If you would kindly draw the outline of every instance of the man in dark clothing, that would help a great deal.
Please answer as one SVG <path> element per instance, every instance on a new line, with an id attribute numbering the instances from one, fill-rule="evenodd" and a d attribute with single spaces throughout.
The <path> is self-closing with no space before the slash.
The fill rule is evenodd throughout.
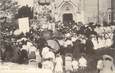
<path id="1" fill-rule="evenodd" d="M 84 43 L 83 45 L 81 42 L 81 40 L 76 40 L 76 41 L 73 48 L 74 48 L 73 55 L 74 58 L 79 58 L 80 56 L 80 54 L 85 53 Z"/>
<path id="2" fill-rule="evenodd" d="M 90 54 L 88 55 L 93 54 L 94 54 L 94 45 L 91 39 L 93 38 L 89 37 L 88 38 L 86 41 L 86 46 L 85 44 L 86 50 L 86 54 Z"/>
<path id="3" fill-rule="evenodd" d="M 21 52 L 19 60 L 19 64 L 28 64 L 28 52 L 25 50 L 21 50 L 23 51 L 19 51 Z"/>

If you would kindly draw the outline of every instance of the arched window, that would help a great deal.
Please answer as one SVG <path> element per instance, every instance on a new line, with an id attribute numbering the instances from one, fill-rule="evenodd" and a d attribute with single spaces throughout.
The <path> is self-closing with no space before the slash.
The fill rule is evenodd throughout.
<path id="1" fill-rule="evenodd" d="M 72 11 L 74 7 L 73 6 L 71 3 L 67 2 L 66 2 L 62 5 L 61 10 L 66 11 Z"/>

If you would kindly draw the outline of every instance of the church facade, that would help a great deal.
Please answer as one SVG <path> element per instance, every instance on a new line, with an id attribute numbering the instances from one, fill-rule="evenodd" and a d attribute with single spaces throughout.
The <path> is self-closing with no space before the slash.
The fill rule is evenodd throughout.
<path id="1" fill-rule="evenodd" d="M 24 4 L 29 3 L 28 5 L 32 6 L 34 9 L 33 8 L 34 12 L 34 15 L 38 17 L 40 16 L 36 14 L 47 13 L 48 9 L 49 11 L 51 16 L 57 20 L 55 21 L 63 21 L 61 22 L 69 21 L 67 22 L 72 21 L 85 23 L 92 22 L 96 23 L 98 19 L 98 15 L 99 17 L 100 23 L 102 23 L 104 21 L 111 22 L 111 0 L 24 0 L 22 0 L 26 2 L 20 2 L 22 1 L 18 0 L 19 2 L 19 4 L 22 4 L 26 5 Z M 99 5 L 98 2 L 99 1 Z"/>
<path id="2" fill-rule="evenodd" d="M 83 9 L 81 5 L 82 5 L 80 0 L 50 0 L 46 2 L 45 1 L 45 0 L 44 1 L 44 2 L 41 0 L 39 0 L 39 4 L 38 1 L 36 0 L 35 3 L 34 9 L 35 7 L 34 11 L 35 9 L 35 13 L 38 12 L 36 13 L 41 13 L 42 12 L 44 7 L 49 8 L 50 11 L 51 9 L 51 15 L 57 20 L 55 21 L 60 21 L 64 22 L 68 21 L 69 22 L 73 21 L 78 22 L 84 22 L 84 16 L 83 18 L 84 14 L 83 16 L 84 12 L 83 14 Z M 49 2 L 49 6 L 48 4 Z"/>
<path id="3" fill-rule="evenodd" d="M 55 18 L 58 20 L 60 20 L 64 22 L 67 21 L 71 21 L 80 22 L 84 22 L 84 18 L 83 15 L 84 17 L 83 12 L 81 5 L 82 5 L 80 0 L 75 0 L 77 1 L 73 0 L 63 0 L 61 1 L 59 2 L 61 3 L 55 2 L 56 5 L 57 3 L 56 7 L 57 5 L 56 10 L 58 12 L 55 12 Z"/>

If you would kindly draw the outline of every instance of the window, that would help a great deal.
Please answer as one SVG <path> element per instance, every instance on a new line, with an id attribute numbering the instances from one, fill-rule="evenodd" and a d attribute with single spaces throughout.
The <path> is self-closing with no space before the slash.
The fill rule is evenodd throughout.
<path id="1" fill-rule="evenodd" d="M 111 14 L 109 14 L 109 20 L 111 20 Z"/>

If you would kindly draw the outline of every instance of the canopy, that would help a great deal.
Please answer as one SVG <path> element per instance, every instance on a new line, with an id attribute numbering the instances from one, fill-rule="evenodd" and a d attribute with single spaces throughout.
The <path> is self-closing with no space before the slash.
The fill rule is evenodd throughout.
<path id="1" fill-rule="evenodd" d="M 57 44 L 59 43 L 54 40 L 47 40 L 48 45 L 52 48 L 54 52 L 57 52 L 60 48 L 59 44 Z"/>

